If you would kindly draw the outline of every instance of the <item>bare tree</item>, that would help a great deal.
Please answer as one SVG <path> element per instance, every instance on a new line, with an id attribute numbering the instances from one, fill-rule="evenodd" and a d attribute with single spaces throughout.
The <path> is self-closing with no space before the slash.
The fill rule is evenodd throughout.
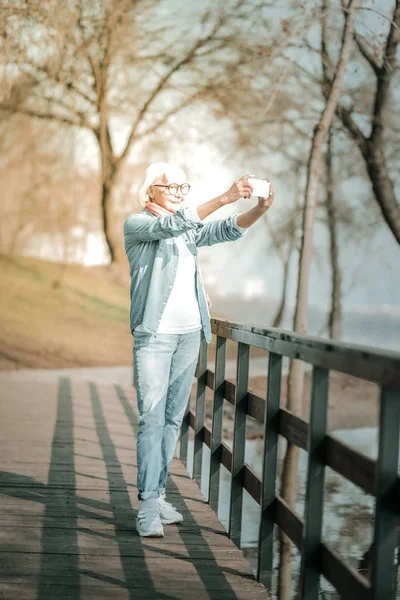
<path id="1" fill-rule="evenodd" d="M 331 339 L 340 339 L 341 335 L 341 284 L 342 278 L 339 261 L 339 256 L 337 226 L 337 222 L 335 206 L 335 191 L 333 169 L 333 156 L 332 147 L 333 129 L 329 128 L 325 155 L 326 175 L 326 199 L 325 203 L 326 209 L 329 234 L 329 254 L 332 280 L 330 309 L 328 319 L 328 334 Z M 328 6 L 324 4 L 325 15 L 323 17 L 321 31 L 321 58 L 324 90 L 329 84 L 329 76 L 327 64 L 325 57 L 328 55 L 327 46 L 327 36 Z"/>
<path id="2" fill-rule="evenodd" d="M 61 245 L 65 247 L 64 257 L 68 251 L 68 258 L 75 260 L 78 247 L 83 241 L 78 236 L 78 229 L 84 236 L 88 221 L 97 225 L 100 219 L 98 203 L 93 201 L 98 191 L 95 172 L 87 168 L 78 167 L 75 155 L 78 150 L 73 129 L 50 122 L 34 120 L 26 116 L 15 113 L 9 119 L 0 120 L 0 181 L 3 191 L 1 207 L 0 232 L 0 250 L 11 254 L 37 251 L 40 255 L 43 244 L 47 246 L 46 254 L 56 260 L 62 260 Z M 48 252 L 53 247 L 53 254 Z"/>
<path id="3" fill-rule="evenodd" d="M 323 150 L 323 144 L 326 134 L 330 129 L 343 85 L 345 71 L 350 54 L 353 37 L 353 29 L 354 17 L 357 0 L 350 0 L 347 12 L 341 50 L 335 76 L 330 89 L 322 115 L 314 131 L 307 172 L 307 178 L 303 219 L 303 231 L 300 255 L 295 315 L 294 320 L 294 331 L 305 334 L 307 330 L 308 298 L 308 284 L 312 253 L 313 233 L 317 200 L 318 182 Z M 297 493 L 297 471 L 299 447 L 288 443 L 283 466 L 281 488 L 281 495 L 288 504 L 294 505 Z M 292 360 L 290 366 L 288 381 L 288 392 L 287 409 L 298 415 L 302 415 L 304 374 L 302 361 Z M 292 586 L 291 576 L 292 552 L 292 541 L 282 532 L 281 539 L 280 566 L 279 574 L 278 593 L 280 600 L 289 600 Z M 326 14 L 326 0 L 323 0 L 323 9 Z"/>
<path id="4" fill-rule="evenodd" d="M 300 194 L 296 193 L 295 204 L 291 211 L 285 211 L 284 219 L 279 224 L 271 223 L 266 219 L 268 233 L 271 240 L 271 245 L 272 249 L 278 256 L 283 266 L 282 285 L 278 307 L 272 321 L 272 326 L 277 328 L 281 326 L 287 302 L 287 289 L 289 278 L 290 264 L 293 254 L 297 248 L 301 225 L 299 218 L 301 214 L 301 207 L 298 201 Z"/>
<path id="5" fill-rule="evenodd" d="M 357 123 L 355 117 L 357 110 L 353 105 L 349 108 L 340 103 L 336 108 L 336 112 L 349 134 L 356 143 L 364 160 L 367 172 L 370 179 L 375 198 L 379 205 L 383 216 L 398 243 L 400 244 L 400 206 L 395 195 L 394 184 L 389 172 L 386 148 L 386 135 L 387 112 L 390 99 L 391 86 L 396 72 L 396 53 L 400 38 L 400 0 L 395 0 L 389 32 L 383 47 L 369 48 L 366 40 L 356 33 L 354 35 L 358 49 L 373 71 L 376 81 L 375 92 L 372 105 L 371 123 L 369 135 L 364 133 Z M 325 59 L 329 63 L 329 58 L 326 53 Z"/>
<path id="6" fill-rule="evenodd" d="M 331 299 L 328 320 L 328 334 L 331 339 L 340 339 L 341 335 L 342 304 L 341 300 L 342 296 L 342 276 L 339 258 L 338 227 L 338 221 L 336 213 L 335 198 L 335 189 L 333 171 L 332 132 L 332 127 L 328 133 L 327 148 L 325 153 L 326 171 L 326 198 L 325 203 L 329 233 L 329 256 L 331 271 Z"/>
<path id="7" fill-rule="evenodd" d="M 8 54 L 8 62 L 14 69 L 12 93 L 5 96 L 0 106 L 5 111 L 19 112 L 39 119 L 52 120 L 88 131 L 98 147 L 101 169 L 101 210 L 105 237 L 112 261 L 125 260 L 119 225 L 113 219 L 113 197 L 122 172 L 134 146 L 161 128 L 171 117 L 196 101 L 209 102 L 215 107 L 230 95 L 223 87 L 231 89 L 237 65 L 244 61 L 250 44 L 243 45 L 243 21 L 248 26 L 257 22 L 258 11 L 265 8 L 265 2 L 254 3 L 250 6 L 237 0 L 225 6 L 223 10 L 205 10 L 199 19 L 198 8 L 191 19 L 181 17 L 177 12 L 168 12 L 148 1 L 111 0 L 107 2 L 80 0 L 71 7 L 68 3 L 59 7 L 56 14 L 51 11 L 48 3 L 35 0 L 29 4 L 28 12 L 10 20 L 6 27 L 8 36 L 13 35 L 15 40 Z M 119 118 L 124 120 L 124 143 L 117 143 L 114 121 Z M 250 86 L 246 92 L 252 94 Z"/>

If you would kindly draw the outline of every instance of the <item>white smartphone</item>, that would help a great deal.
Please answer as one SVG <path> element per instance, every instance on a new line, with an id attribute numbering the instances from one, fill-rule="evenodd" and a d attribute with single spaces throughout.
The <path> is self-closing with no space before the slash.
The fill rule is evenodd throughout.
<path id="1" fill-rule="evenodd" d="M 248 180 L 249 184 L 253 187 L 253 195 L 255 196 L 267 198 L 269 196 L 270 188 L 270 182 L 265 181 L 265 180 L 254 178 L 249 178 Z"/>

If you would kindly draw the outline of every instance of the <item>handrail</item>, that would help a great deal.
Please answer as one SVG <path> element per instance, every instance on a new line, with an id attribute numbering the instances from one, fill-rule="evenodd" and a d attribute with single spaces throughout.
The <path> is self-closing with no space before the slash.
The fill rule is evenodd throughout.
<path id="1" fill-rule="evenodd" d="M 299 359 L 312 365 L 331 369 L 399 390 L 400 390 L 400 353 L 366 346 L 333 341 L 322 338 L 297 334 L 286 330 L 273 328 L 261 328 L 256 326 L 231 322 L 219 319 L 211 319 L 213 333 L 222 337 L 273 352 L 279 355 L 294 359 Z"/>
<path id="2" fill-rule="evenodd" d="M 300 598 L 318 598 L 321 573 L 345 599 L 394 600 L 395 565 L 394 557 L 397 544 L 396 526 L 400 511 L 400 480 L 398 473 L 400 418 L 400 353 L 332 341 L 273 328 L 264 328 L 212 318 L 212 332 L 217 335 L 215 373 L 207 369 L 207 343 L 202 338 L 197 372 L 198 384 L 195 413 L 187 408 L 181 431 L 181 459 L 187 463 L 189 427 L 194 429 L 193 477 L 201 483 L 203 442 L 211 449 L 209 492 L 209 503 L 216 511 L 218 506 L 220 464 L 224 465 L 232 474 L 229 519 L 229 536 L 240 547 L 243 496 L 243 490 L 247 491 L 262 507 L 259 537 L 257 577 L 267 588 L 271 589 L 274 527 L 278 526 L 295 544 L 302 554 Z M 370 581 L 347 564 L 322 538 L 324 474 L 327 465 L 375 498 L 373 557 Z M 380 387 L 379 449 L 377 462 L 373 460 L 328 434 L 326 430 L 329 374 L 330 369 L 377 383 Z M 304 520 L 276 493 L 278 435 L 308 452 L 308 469 Z M 313 365 L 310 416 L 309 423 L 280 406 L 283 356 L 302 360 Z M 246 416 L 251 416 L 264 424 L 264 453 L 263 476 L 259 478 L 244 461 Z M 249 354 L 250 345 L 269 351 L 268 384 L 266 400 L 248 391 Z M 233 451 L 222 441 L 222 419 L 224 399 L 235 406 Z M 238 341 L 238 355 L 236 384 L 225 380 L 226 340 Z M 214 390 L 212 429 L 205 426 L 205 387 Z"/>

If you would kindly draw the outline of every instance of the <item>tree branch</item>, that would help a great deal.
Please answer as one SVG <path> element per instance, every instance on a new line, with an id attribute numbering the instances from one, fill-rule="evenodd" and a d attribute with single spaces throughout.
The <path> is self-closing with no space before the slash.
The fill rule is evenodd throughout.
<path id="1" fill-rule="evenodd" d="M 363 56 L 367 61 L 377 76 L 379 75 L 380 67 L 375 60 L 372 54 L 368 50 L 364 42 L 362 37 L 356 33 L 354 33 L 354 38 L 359 50 Z"/>
<path id="2" fill-rule="evenodd" d="M 321 42 L 321 56 L 323 79 L 323 94 L 327 97 L 332 85 L 332 74 L 333 68 L 328 54 L 327 43 L 328 15 L 328 4 L 327 0 L 323 0 L 322 7 L 323 14 L 322 17 Z M 367 144 L 367 140 L 363 133 L 355 122 L 350 110 L 343 107 L 338 103 L 335 112 L 351 135 L 353 139 L 359 147 L 365 158 L 368 152 Z M 356 35 L 354 34 L 353 38 L 357 41 Z M 343 8 L 345 8 L 342 1 Z"/>
<path id="3" fill-rule="evenodd" d="M 375 198 L 380 207 L 383 217 L 398 243 L 400 244 L 400 208 L 395 193 L 395 188 L 389 173 L 386 154 L 385 141 L 383 137 L 385 112 L 389 99 L 389 94 L 392 75 L 395 69 L 396 51 L 400 36 L 400 1 L 396 0 L 392 21 L 383 56 L 383 65 L 378 70 L 374 69 L 377 77 L 377 83 L 372 118 L 371 134 L 368 139 L 363 135 L 351 116 L 351 112 L 338 105 L 336 111 L 348 131 L 358 144 L 361 150 L 372 187 Z"/>
<path id="4" fill-rule="evenodd" d="M 75 121 L 72 119 L 58 115 L 46 113 L 41 113 L 25 107 L 9 105 L 2 103 L 0 105 L 0 110 L 4 110 L 9 111 L 14 113 L 18 113 L 37 118 L 44 120 L 54 120 L 66 124 L 78 127 L 83 127 L 89 129 L 93 129 L 88 123 L 84 123 L 80 121 Z"/>
<path id="5" fill-rule="evenodd" d="M 396 63 L 396 53 L 397 47 L 400 37 L 400 1 L 396 0 L 390 29 L 383 58 L 383 64 L 377 75 L 377 86 L 373 114 L 373 118 L 371 135 L 371 139 L 375 139 L 383 133 L 383 120 L 384 112 L 386 108 L 389 96 L 389 90 L 393 72 L 394 72 Z"/>
<path id="6" fill-rule="evenodd" d="M 54 78 L 55 82 L 61 85 L 68 91 L 72 91 L 79 95 L 83 99 L 88 102 L 91 106 L 95 106 L 95 100 L 83 91 L 79 89 L 76 85 L 72 80 L 66 81 L 64 77 L 63 78 L 60 71 Z M 47 70 L 47 69 L 29 64 L 33 68 L 37 71 L 43 73 L 47 78 L 51 83 L 51 79 Z"/>
<path id="7" fill-rule="evenodd" d="M 135 141 L 136 140 L 140 139 L 154 132 L 160 127 L 173 115 L 178 113 L 192 102 L 203 93 L 198 91 L 188 97 L 180 104 L 169 111 L 160 119 L 154 124 L 142 132 L 138 133 L 135 137 Z"/>
<path id="8" fill-rule="evenodd" d="M 221 26 L 223 22 L 223 18 L 221 17 L 207 37 L 197 41 L 183 59 L 182 59 L 171 68 L 162 78 L 145 103 L 142 107 L 136 120 L 133 125 L 124 149 L 118 161 L 123 161 L 126 157 L 135 138 L 137 129 L 141 121 L 146 114 L 153 101 L 164 88 L 172 76 L 183 66 L 190 62 L 198 49 L 205 45 L 210 41 Z"/>
<path id="9" fill-rule="evenodd" d="M 340 105 L 338 105 L 336 109 L 336 114 L 340 119 L 345 127 L 359 147 L 364 157 L 366 157 L 368 153 L 367 142 L 367 138 L 358 126 L 355 121 L 350 110 L 347 109 Z"/>

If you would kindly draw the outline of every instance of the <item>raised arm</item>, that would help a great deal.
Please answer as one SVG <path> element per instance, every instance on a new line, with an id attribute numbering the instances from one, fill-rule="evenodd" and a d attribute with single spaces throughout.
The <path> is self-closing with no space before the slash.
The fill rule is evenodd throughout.
<path id="1" fill-rule="evenodd" d="M 167 216 L 155 217 L 141 213 L 128 217 L 124 224 L 124 236 L 125 244 L 158 240 L 167 238 L 176 237 L 190 230 L 199 231 L 205 226 L 198 220 L 192 219 L 187 211 L 179 210 L 175 213 Z"/>
<path id="2" fill-rule="evenodd" d="M 196 246 L 211 246 L 216 244 L 230 241 L 234 241 L 242 237 L 246 230 L 237 225 L 237 219 L 239 217 L 234 216 L 225 219 L 213 221 L 206 223 L 203 228 L 195 233 L 195 238 Z"/>
<path id="3" fill-rule="evenodd" d="M 245 233 L 246 229 L 252 226 L 258 219 L 262 217 L 272 204 L 275 196 L 275 190 L 271 183 L 270 194 L 267 198 L 259 197 L 256 205 L 246 212 L 230 218 L 206 223 L 200 231 L 195 232 L 196 246 L 210 246 L 219 243 L 229 241 L 233 241 L 240 238 Z"/>
<path id="4" fill-rule="evenodd" d="M 248 183 L 248 178 L 254 175 L 245 175 L 233 184 L 229 190 L 223 194 L 196 207 L 200 219 L 203 220 L 218 209 L 228 204 L 235 202 L 242 197 L 250 197 L 252 192 L 252 188 Z"/>

